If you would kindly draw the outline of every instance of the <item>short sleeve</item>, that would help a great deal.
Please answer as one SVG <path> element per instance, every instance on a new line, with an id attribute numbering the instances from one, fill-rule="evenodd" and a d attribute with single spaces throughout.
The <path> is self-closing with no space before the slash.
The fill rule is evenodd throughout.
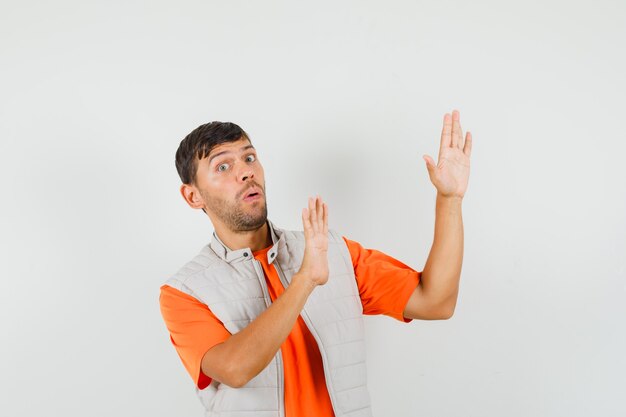
<path id="1" fill-rule="evenodd" d="M 164 284 L 160 289 L 159 303 L 162 315 L 170 335 L 170 340 L 174 346 L 187 371 L 199 389 L 204 389 L 211 383 L 212 379 L 204 374 L 201 369 L 201 362 L 204 355 L 210 348 L 228 339 L 231 335 L 220 320 L 209 310 L 208 306 L 190 295 Z"/>
<path id="2" fill-rule="evenodd" d="M 357 242 L 350 240 L 343 236 L 350 253 L 363 307 L 363 314 L 370 315 L 386 315 L 409 324 L 413 319 L 403 317 L 403 312 L 410 297 L 420 281 L 421 273 L 392 257 L 378 250 L 365 248 Z"/>

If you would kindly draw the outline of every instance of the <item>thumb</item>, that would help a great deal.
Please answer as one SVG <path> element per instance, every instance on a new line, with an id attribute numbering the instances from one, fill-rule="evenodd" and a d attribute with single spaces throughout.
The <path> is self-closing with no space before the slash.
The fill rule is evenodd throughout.
<path id="1" fill-rule="evenodd" d="M 305 238 L 305 240 L 308 240 L 311 234 L 311 231 L 312 227 L 310 221 L 308 208 L 303 208 L 302 211 L 302 220 Z"/>
<path id="2" fill-rule="evenodd" d="M 434 160 L 428 155 L 423 155 L 423 159 L 425 160 L 427 169 L 428 169 L 429 173 L 433 173 L 432 172 L 435 167 Z"/>

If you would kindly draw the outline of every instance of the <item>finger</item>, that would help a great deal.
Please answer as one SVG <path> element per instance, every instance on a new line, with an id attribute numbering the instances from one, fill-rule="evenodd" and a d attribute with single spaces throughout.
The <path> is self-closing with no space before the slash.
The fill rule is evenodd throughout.
<path id="1" fill-rule="evenodd" d="M 464 144 L 463 152 L 469 157 L 471 156 L 472 142 L 472 137 L 470 132 L 468 131 L 466 135 L 465 146 Z"/>
<path id="2" fill-rule="evenodd" d="M 323 209 L 323 202 L 321 196 L 317 195 L 317 210 L 318 218 L 317 216 L 319 230 L 323 232 L 323 214 L 324 216 Z"/>
<path id="3" fill-rule="evenodd" d="M 434 160 L 428 155 L 423 155 L 423 159 L 425 160 L 427 169 L 430 175 L 435 167 Z"/>
<path id="4" fill-rule="evenodd" d="M 309 238 L 310 235 L 312 231 L 312 227 L 310 222 L 309 219 L 309 213 L 307 208 L 303 208 L 302 211 L 302 217 L 304 229 L 305 238 Z"/>
<path id="5" fill-rule="evenodd" d="M 454 110 L 453 113 L 452 120 L 453 118 L 453 142 L 455 142 L 458 148 L 462 148 L 463 144 L 463 134 L 462 129 L 460 123 L 460 113 L 458 110 Z"/>
<path id="6" fill-rule="evenodd" d="M 324 235 L 327 235 L 328 233 L 328 207 L 326 203 L 323 204 L 324 212 L 324 224 L 323 229 Z"/>
<path id="7" fill-rule="evenodd" d="M 451 134 L 452 126 L 452 121 L 450 116 L 447 112 L 444 116 L 444 120 L 441 137 L 441 143 L 440 156 L 441 154 L 441 149 L 452 146 L 452 138 Z"/>
<path id="8" fill-rule="evenodd" d="M 309 201 L 310 221 L 312 225 L 312 229 L 314 233 L 317 233 L 318 231 L 317 216 L 315 204 L 316 204 L 313 198 L 309 197 Z"/>
<path id="9" fill-rule="evenodd" d="M 458 121 L 459 117 L 459 113 L 457 110 L 453 110 L 451 114 L 452 122 L 452 147 L 459 147 L 459 140 L 458 131 L 459 123 Z"/>
<path id="10" fill-rule="evenodd" d="M 452 128 L 451 137 L 451 147 L 458 147 L 457 123 L 456 119 L 457 115 L 457 114 L 456 110 L 453 110 L 451 116 L 452 122 L 451 130 Z"/>
<path id="11" fill-rule="evenodd" d="M 435 167 L 434 160 L 428 155 L 423 155 L 423 158 L 425 161 L 428 169 L 431 169 Z"/>

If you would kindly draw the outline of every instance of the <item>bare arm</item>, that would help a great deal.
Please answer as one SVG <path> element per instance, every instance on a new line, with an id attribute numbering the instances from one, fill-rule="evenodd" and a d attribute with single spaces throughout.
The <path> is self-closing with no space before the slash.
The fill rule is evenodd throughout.
<path id="1" fill-rule="evenodd" d="M 463 255 L 463 228 L 461 204 L 461 199 L 443 197 L 437 195 L 434 240 L 421 277 L 421 284 L 425 293 L 442 306 L 444 319 L 453 315 L 457 300 Z"/>
<path id="2" fill-rule="evenodd" d="M 291 283 L 279 297 L 260 315 L 241 331 L 234 334 L 225 341 L 209 349 L 203 357 L 201 367 L 205 375 L 212 377 L 230 386 L 237 387 L 242 386 L 259 373 L 270 363 L 276 353 L 291 331 L 305 303 L 315 286 L 308 277 L 295 274 Z"/>
<path id="3" fill-rule="evenodd" d="M 437 190 L 434 240 L 422 274 L 420 282 L 408 301 L 404 311 L 405 317 L 428 319 L 446 319 L 452 316 L 457 302 L 463 255 L 464 239 L 462 213 L 462 200 L 468 186 L 472 138 L 468 131 L 464 142 L 460 122 L 460 113 L 455 109 L 451 115 L 445 113 L 439 153 L 439 161 L 436 166 L 430 156 L 424 156 L 431 181 Z"/>
<path id="4" fill-rule="evenodd" d="M 328 246 L 327 207 L 320 198 L 309 199 L 309 209 L 304 209 L 302 214 L 305 236 L 305 251 L 302 265 L 299 271 L 293 276 L 290 284 L 280 296 L 261 314 L 242 330 L 234 334 L 225 341 L 208 350 L 203 357 L 201 367 L 206 375 L 230 386 L 241 387 L 261 372 L 271 361 L 290 333 L 309 296 L 317 285 L 326 284 L 328 276 L 327 250 Z"/>

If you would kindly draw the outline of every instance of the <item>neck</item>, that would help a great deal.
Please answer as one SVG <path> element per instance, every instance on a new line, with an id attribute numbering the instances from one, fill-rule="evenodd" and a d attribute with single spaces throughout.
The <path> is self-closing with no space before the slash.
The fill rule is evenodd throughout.
<path id="1" fill-rule="evenodd" d="M 215 232 L 221 241 L 231 250 L 236 250 L 244 248 L 250 248 L 253 252 L 267 247 L 272 244 L 271 234 L 269 228 L 267 220 L 261 227 L 255 230 L 239 232 L 233 231 L 225 227 L 220 227 L 216 226 Z"/>

